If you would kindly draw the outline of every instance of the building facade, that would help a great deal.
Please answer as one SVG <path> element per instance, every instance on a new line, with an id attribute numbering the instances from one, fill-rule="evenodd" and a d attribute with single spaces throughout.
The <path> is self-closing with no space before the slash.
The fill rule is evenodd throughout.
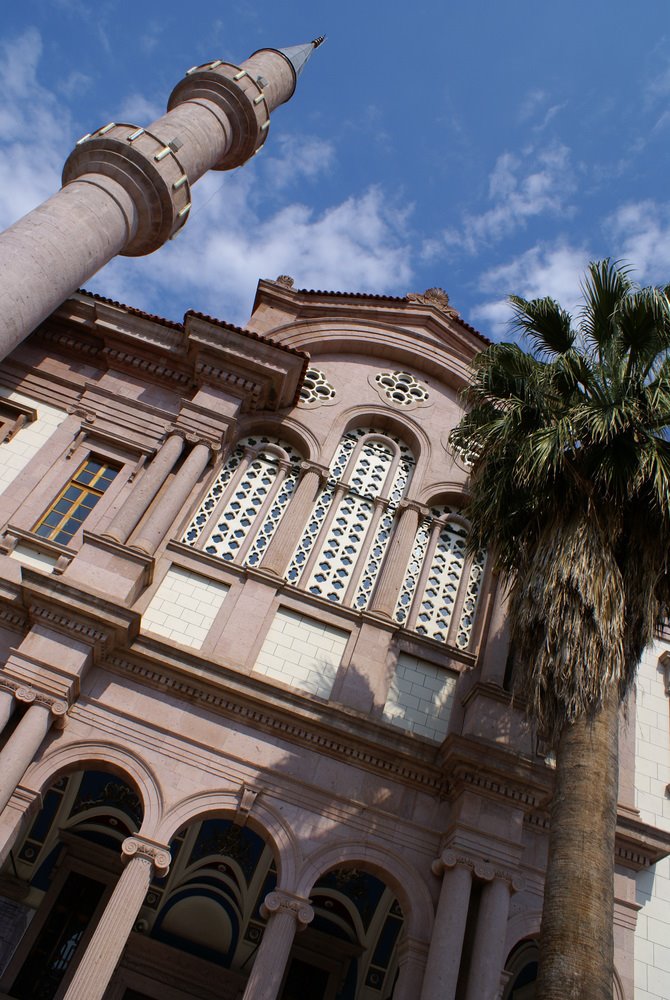
<path id="1" fill-rule="evenodd" d="M 70 297 L 1 366 L 0 397 L 0 996 L 42 1000 L 299 1000 L 530 1000 L 534 989 L 553 768 L 509 693 L 504 598 L 485 553 L 468 556 L 463 503 L 468 467 L 448 446 L 449 431 L 459 419 L 468 363 L 486 341 L 459 318 L 440 289 L 403 298 L 300 291 L 284 276 L 261 283 L 245 330 L 191 311 L 179 325 L 86 293 Z M 616 995 L 619 1000 L 660 1000 L 670 995 L 669 655 L 662 637 L 642 665 L 636 700 L 623 720 L 616 886 Z"/>

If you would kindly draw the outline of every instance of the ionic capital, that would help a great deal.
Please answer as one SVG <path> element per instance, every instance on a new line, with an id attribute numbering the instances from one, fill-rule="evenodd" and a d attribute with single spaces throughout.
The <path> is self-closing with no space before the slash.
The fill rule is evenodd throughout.
<path id="1" fill-rule="evenodd" d="M 524 877 L 518 872 L 502 868 L 494 863 L 480 858 L 472 857 L 461 852 L 448 848 L 432 864 L 431 868 L 434 874 L 439 877 L 447 870 L 460 866 L 470 870 L 475 878 L 481 881 L 490 882 L 496 879 L 507 882 L 512 893 L 523 891 L 526 885 Z"/>
<path id="2" fill-rule="evenodd" d="M 166 846 L 138 836 L 133 836 L 124 840 L 121 847 L 122 855 L 122 860 L 126 863 L 135 858 L 143 859 L 150 863 L 159 877 L 167 875 L 171 860 L 171 854 Z"/>
<path id="3" fill-rule="evenodd" d="M 14 691 L 15 696 L 17 700 L 27 705 L 40 704 L 48 708 L 56 724 L 64 725 L 68 710 L 68 703 L 65 701 L 47 693 L 37 690 L 30 686 L 17 686 Z"/>
<path id="4" fill-rule="evenodd" d="M 279 890 L 269 892 L 261 906 L 261 915 L 266 919 L 275 914 L 282 913 L 290 914 L 295 920 L 298 926 L 298 930 L 304 929 L 314 919 L 314 911 L 308 900 Z"/>

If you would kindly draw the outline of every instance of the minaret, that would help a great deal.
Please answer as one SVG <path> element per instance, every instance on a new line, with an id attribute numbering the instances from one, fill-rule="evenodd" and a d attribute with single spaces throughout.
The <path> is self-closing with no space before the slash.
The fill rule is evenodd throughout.
<path id="1" fill-rule="evenodd" d="M 189 218 L 192 185 L 210 169 L 227 170 L 241 165 L 258 151 L 267 138 L 271 111 L 292 97 L 300 73 L 314 50 L 325 40 L 321 37 L 312 42 L 283 49 L 260 49 L 238 67 L 220 60 L 191 68 L 170 94 L 167 113 L 145 129 L 133 124 L 112 122 L 80 139 L 64 165 L 62 189 L 0 235 L 0 360 L 17 345 L 62 302 L 117 254 L 139 256 L 152 253 L 177 233 Z"/>

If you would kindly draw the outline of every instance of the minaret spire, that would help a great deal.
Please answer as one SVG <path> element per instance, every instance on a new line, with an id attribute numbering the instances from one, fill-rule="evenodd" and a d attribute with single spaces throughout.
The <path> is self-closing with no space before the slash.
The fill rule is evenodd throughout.
<path id="1" fill-rule="evenodd" d="M 152 253 L 178 232 L 190 215 L 192 185 L 210 169 L 223 170 L 242 165 L 261 148 L 268 135 L 271 111 L 292 97 L 298 77 L 311 54 L 325 39 L 319 38 L 307 44 L 283 49 L 261 49 L 239 66 L 217 60 L 191 68 L 170 94 L 167 113 L 147 127 L 113 121 L 80 139 L 63 168 L 63 189 L 0 235 L 0 360 L 4 357 L 71 294 L 117 254 L 136 256 Z"/>

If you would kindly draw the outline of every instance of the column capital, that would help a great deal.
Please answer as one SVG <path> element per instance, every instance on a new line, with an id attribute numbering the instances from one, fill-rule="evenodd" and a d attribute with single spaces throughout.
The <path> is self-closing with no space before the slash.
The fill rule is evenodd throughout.
<path id="1" fill-rule="evenodd" d="M 409 510 L 414 512 L 421 516 L 427 516 L 429 511 L 425 505 L 415 500 L 409 499 L 401 499 L 397 505 L 398 509 L 402 512 Z"/>
<path id="2" fill-rule="evenodd" d="M 163 877 L 168 873 L 171 860 L 170 850 L 164 845 L 139 836 L 134 836 L 124 839 L 121 849 L 123 862 L 126 863 L 135 858 L 140 858 L 149 862 L 154 868 L 156 875 Z"/>
<path id="3" fill-rule="evenodd" d="M 21 685 L 14 688 L 14 693 L 16 700 L 28 705 L 36 704 L 40 704 L 48 708 L 56 725 L 64 726 L 69 706 L 67 702 L 47 693 L 26 685 Z"/>
<path id="4" fill-rule="evenodd" d="M 432 864 L 432 872 L 437 876 L 443 875 L 444 871 L 459 866 L 469 869 L 477 880 L 491 882 L 497 879 L 507 883 L 511 893 L 523 891 L 526 885 L 525 878 L 520 873 L 483 859 L 470 856 L 447 847 L 442 853 Z"/>
<path id="5" fill-rule="evenodd" d="M 261 907 L 261 915 L 267 919 L 272 915 L 279 913 L 288 913 L 295 919 L 299 929 L 303 929 L 314 919 L 314 911 L 308 899 L 291 894 L 281 890 L 274 890 L 267 895 Z"/>
<path id="6" fill-rule="evenodd" d="M 299 467 L 303 475 L 310 472 L 316 474 L 318 477 L 320 482 L 326 482 L 331 471 L 326 467 L 317 463 L 307 460 L 303 460 L 299 463 Z"/>

